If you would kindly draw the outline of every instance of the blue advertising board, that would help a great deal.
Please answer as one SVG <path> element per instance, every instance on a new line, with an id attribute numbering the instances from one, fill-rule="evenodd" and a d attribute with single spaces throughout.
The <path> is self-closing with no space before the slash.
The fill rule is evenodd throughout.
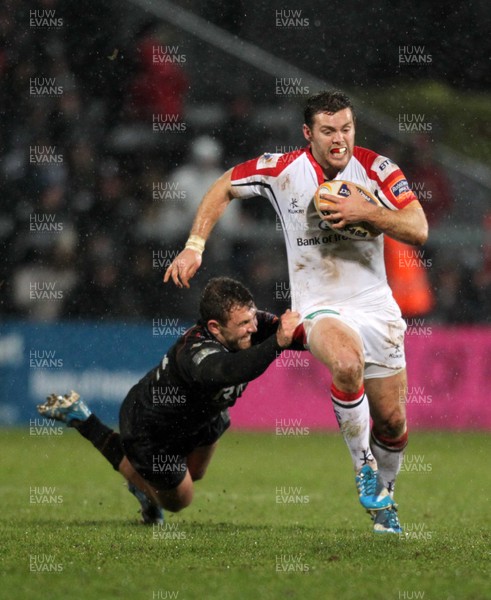
<path id="1" fill-rule="evenodd" d="M 77 323 L 67 322 L 48 324 L 10 321 L 0 324 L 0 425 L 23 425 L 41 417 L 35 407 L 51 393 L 62 394 L 75 390 L 86 400 L 91 409 L 104 421 L 117 424 L 119 406 L 129 390 L 146 372 L 157 365 L 172 344 L 187 328 L 170 321 L 159 320 L 158 324 L 100 324 L 95 322 Z"/>

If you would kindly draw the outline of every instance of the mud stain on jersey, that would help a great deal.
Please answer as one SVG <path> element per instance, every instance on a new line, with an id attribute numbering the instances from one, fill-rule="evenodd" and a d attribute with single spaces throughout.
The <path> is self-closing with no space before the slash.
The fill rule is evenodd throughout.
<path id="1" fill-rule="evenodd" d="M 339 277 L 339 270 L 334 258 L 331 253 L 324 253 L 322 262 L 323 270 L 329 278 L 338 279 Z"/>
<path id="2" fill-rule="evenodd" d="M 284 180 L 281 181 L 280 185 L 280 189 L 281 191 L 285 191 L 287 187 L 290 187 L 290 175 L 289 173 L 285 176 Z"/>

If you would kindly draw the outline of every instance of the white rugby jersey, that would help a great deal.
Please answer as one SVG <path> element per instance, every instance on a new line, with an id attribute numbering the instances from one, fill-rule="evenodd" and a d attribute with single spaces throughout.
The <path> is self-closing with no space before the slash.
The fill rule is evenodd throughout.
<path id="1" fill-rule="evenodd" d="M 347 304 L 358 307 L 375 306 L 392 294 L 387 283 L 383 253 L 383 235 L 367 240 L 352 240 L 330 229 L 317 214 L 314 204 L 314 195 L 319 185 L 325 181 L 324 173 L 308 147 L 284 154 L 264 154 L 257 158 L 238 165 L 232 171 L 232 184 L 235 194 L 240 198 L 263 196 L 271 202 L 282 224 L 287 250 L 292 309 L 298 311 L 304 316 L 319 305 L 342 306 Z M 361 185 L 374 194 L 386 208 L 393 210 L 401 209 L 416 199 L 399 167 L 389 159 L 365 148 L 355 147 L 353 155 L 345 169 L 335 177 Z"/>

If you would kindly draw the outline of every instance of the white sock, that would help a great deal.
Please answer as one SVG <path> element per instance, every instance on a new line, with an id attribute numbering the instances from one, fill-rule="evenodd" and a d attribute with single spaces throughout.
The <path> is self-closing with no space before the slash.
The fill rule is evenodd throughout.
<path id="1" fill-rule="evenodd" d="M 350 452 L 356 473 L 366 464 L 370 464 L 372 468 L 377 469 L 377 464 L 370 447 L 370 417 L 368 401 L 363 385 L 358 392 L 352 393 L 344 392 L 338 389 L 332 383 L 331 392 L 331 397 L 333 404 L 334 410 L 341 432 Z"/>
<path id="2" fill-rule="evenodd" d="M 383 484 L 387 489 L 392 497 L 394 497 L 395 485 L 395 481 L 402 464 L 404 456 L 404 450 L 407 444 L 408 435 L 406 431 L 400 438 L 393 440 L 380 436 L 376 436 L 372 429 L 371 438 L 371 447 L 373 454 L 377 461 L 379 474 Z"/>

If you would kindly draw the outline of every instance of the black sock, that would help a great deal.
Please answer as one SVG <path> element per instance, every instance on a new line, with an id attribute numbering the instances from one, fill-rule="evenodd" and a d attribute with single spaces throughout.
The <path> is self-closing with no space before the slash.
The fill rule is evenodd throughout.
<path id="1" fill-rule="evenodd" d="M 105 425 L 92 413 L 86 421 L 73 420 L 72 425 L 80 434 L 91 442 L 111 464 L 115 470 L 118 470 L 119 466 L 125 454 L 120 439 L 120 434 Z"/>

